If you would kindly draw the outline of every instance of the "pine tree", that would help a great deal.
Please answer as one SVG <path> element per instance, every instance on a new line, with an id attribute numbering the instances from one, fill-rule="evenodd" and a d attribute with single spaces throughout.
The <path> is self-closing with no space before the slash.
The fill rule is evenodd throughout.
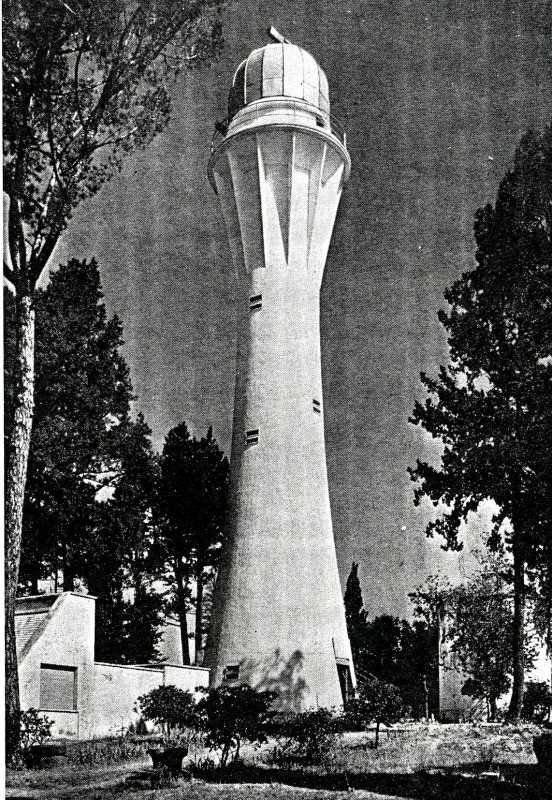
<path id="1" fill-rule="evenodd" d="M 36 332 L 37 354 L 35 417 L 31 442 L 29 479 L 26 486 L 23 547 L 20 574 L 20 590 L 37 593 L 40 578 L 62 578 L 64 590 L 72 590 L 78 582 L 98 597 L 96 624 L 96 655 L 99 660 L 146 662 L 155 658 L 162 598 L 150 588 L 155 568 L 148 553 L 155 533 L 150 522 L 157 480 L 157 465 L 151 448 L 150 431 L 141 414 L 132 422 L 129 411 L 133 397 L 127 365 L 121 353 L 122 327 L 116 317 L 108 319 L 102 297 L 98 264 L 94 261 L 63 264 L 36 298 L 37 327 Z M 8 294 L 7 323 L 11 331 L 12 307 Z M 140 613 L 144 614 L 141 632 L 133 619 Z M 12 383 L 8 365 L 6 377 L 9 399 Z"/>
<path id="2" fill-rule="evenodd" d="M 424 405 L 417 402 L 410 422 L 421 425 L 444 445 L 440 469 L 420 460 L 410 474 L 416 485 L 415 504 L 427 496 L 435 506 L 443 504 L 449 509 L 428 525 L 427 534 L 440 533 L 450 549 L 460 549 L 459 530 L 469 513 L 477 511 L 482 502 L 492 498 L 498 507 L 487 541 L 491 551 L 506 547 L 513 559 L 514 614 L 513 627 L 513 685 L 509 716 L 516 721 L 521 715 L 525 666 L 524 637 L 527 583 L 543 563 L 552 522 L 552 303 L 552 132 L 549 127 L 541 135 L 530 132 L 524 136 L 516 152 L 514 168 L 502 179 L 494 207 L 490 205 L 477 212 L 475 226 L 477 267 L 465 273 L 445 294 L 451 310 L 438 315 L 448 334 L 451 362 L 434 378 L 421 374 L 429 396 Z"/>
<path id="3" fill-rule="evenodd" d="M 363 606 L 363 601 L 360 583 L 358 576 L 358 572 L 359 564 L 353 561 L 351 566 L 351 570 L 347 579 L 344 597 L 345 612 L 347 628 L 350 641 L 355 669 L 359 668 L 360 655 L 364 640 L 365 633 L 366 615 Z"/>
<path id="4" fill-rule="evenodd" d="M 134 150 L 145 147 L 168 123 L 172 104 L 167 87 L 170 79 L 209 60 L 220 48 L 220 3 L 216 0 L 185 2 L 181 0 L 43 0 L 5 0 L 3 11 L 4 188 L 7 198 L 7 245 L 4 256 L 4 271 L 15 296 L 14 386 L 7 444 L 5 522 L 6 652 L 6 737 L 8 758 L 16 754 L 19 736 L 19 699 L 15 628 L 15 606 L 19 574 L 24 502 L 34 405 L 35 300 L 38 282 L 74 210 L 82 201 L 98 192 Z"/>
<path id="5" fill-rule="evenodd" d="M 195 606 L 196 620 L 195 629 L 196 659 L 201 651 L 204 631 L 203 606 L 204 585 L 212 576 L 212 570 L 218 566 L 222 545 L 229 480 L 229 464 L 213 436 L 211 427 L 200 440 L 190 436 L 186 423 L 182 422 L 170 431 L 166 438 L 161 458 L 157 513 L 157 522 L 168 568 L 165 577 L 172 593 L 172 606 L 180 620 L 183 657 L 184 663 L 190 663 L 186 611 L 192 607 L 192 587 L 196 589 Z"/>

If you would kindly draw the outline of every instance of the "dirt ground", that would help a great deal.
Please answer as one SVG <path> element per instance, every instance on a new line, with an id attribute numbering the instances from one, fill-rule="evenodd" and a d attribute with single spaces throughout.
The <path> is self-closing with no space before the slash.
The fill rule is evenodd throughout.
<path id="1" fill-rule="evenodd" d="M 552 774 L 537 765 L 532 745 L 536 729 L 457 725 L 443 726 L 414 726 L 384 733 L 378 750 L 373 749 L 373 734 L 347 734 L 341 738 L 327 762 L 319 767 L 290 768 L 276 765 L 270 757 L 270 748 L 244 748 L 244 764 L 223 773 L 216 771 L 204 780 L 180 781 L 172 788 L 152 789 L 149 759 L 110 766 L 85 767 L 68 764 L 49 769 L 12 771 L 7 774 L 6 797 L 12 800 L 64 800 L 69 797 L 84 800 L 211 800 L 300 800 L 328 800 L 354 797 L 358 800 L 499 800 L 539 800 L 552 794 Z"/>

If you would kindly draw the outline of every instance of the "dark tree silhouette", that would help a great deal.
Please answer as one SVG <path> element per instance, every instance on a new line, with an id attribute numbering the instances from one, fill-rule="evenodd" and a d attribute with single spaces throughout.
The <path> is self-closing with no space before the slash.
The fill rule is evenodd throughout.
<path id="1" fill-rule="evenodd" d="M 195 607 L 196 619 L 195 632 L 196 660 L 201 652 L 203 635 L 203 589 L 212 569 L 218 566 L 222 544 L 229 480 L 229 465 L 212 434 L 212 428 L 199 440 L 190 436 L 186 423 L 182 422 L 170 431 L 166 438 L 161 458 L 157 513 L 157 523 L 167 565 L 165 577 L 173 596 L 172 606 L 180 619 L 184 663 L 190 663 L 186 612 L 191 607 L 192 587 L 196 588 Z"/>
<path id="2" fill-rule="evenodd" d="M 34 419 L 24 511 L 24 533 L 20 572 L 20 591 L 38 593 L 38 579 L 62 577 L 64 590 L 73 590 L 77 579 L 98 597 L 96 624 L 96 656 L 99 660 L 142 662 L 154 659 L 162 599 L 150 589 L 153 566 L 149 553 L 154 530 L 150 521 L 156 483 L 157 468 L 150 444 L 150 431 L 140 414 L 134 422 L 129 417 L 133 396 L 126 363 L 120 352 L 123 331 L 117 318 L 108 319 L 102 297 L 98 264 L 73 260 L 53 274 L 47 288 L 36 293 L 36 341 L 37 359 Z M 6 326 L 13 332 L 13 301 L 8 292 L 6 300 Z M 6 380 L 8 403 L 12 393 L 11 358 L 6 358 Z M 124 589 L 133 591 L 134 602 L 124 601 Z M 13 351 L 9 336 L 7 352 Z M 101 503 L 97 495 L 106 494 Z"/>
<path id="3" fill-rule="evenodd" d="M 359 564 L 353 561 L 346 585 L 344 600 L 347 629 L 351 646 L 355 668 L 357 669 L 359 665 L 359 658 L 362 647 L 365 632 L 366 614 L 363 607 L 363 601 L 360 583 L 358 576 L 358 572 Z"/>
<path id="4" fill-rule="evenodd" d="M 22 531 L 23 509 L 34 400 L 34 300 L 37 283 L 76 205 L 97 192 L 134 149 L 145 147 L 168 122 L 171 106 L 167 85 L 172 77 L 209 59 L 220 47 L 219 0 L 93 0 L 6 0 L 3 9 L 4 189 L 8 197 L 7 244 L 3 268 L 15 295 L 15 321 L 14 390 L 6 473 L 5 533 L 6 667 L 6 740 L 8 757 L 15 754 L 19 735 L 19 698 L 14 620 Z"/>
<path id="5" fill-rule="evenodd" d="M 538 568 L 550 537 L 552 518 L 552 315 L 552 131 L 548 127 L 543 134 L 527 133 L 516 151 L 514 167 L 501 181 L 495 205 L 477 211 L 475 225 L 477 267 L 467 272 L 444 294 L 451 309 L 438 315 L 448 334 L 451 362 L 434 379 L 422 373 L 422 381 L 429 395 L 426 404 L 416 403 L 410 422 L 420 425 L 443 444 L 440 469 L 420 460 L 410 474 L 416 483 L 415 504 L 427 496 L 435 506 L 443 503 L 448 509 L 427 527 L 427 535 L 441 534 L 449 549 L 460 549 L 459 532 L 462 522 L 486 500 L 492 499 L 498 507 L 487 542 L 492 551 L 504 546 L 512 554 L 514 595 L 513 646 L 513 683 L 509 717 L 518 720 L 522 709 L 525 666 L 524 635 L 527 582 Z"/>

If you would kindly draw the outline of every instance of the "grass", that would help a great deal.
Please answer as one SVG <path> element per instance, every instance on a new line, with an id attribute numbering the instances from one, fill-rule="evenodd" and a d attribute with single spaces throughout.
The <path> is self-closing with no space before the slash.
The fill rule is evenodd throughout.
<path id="1" fill-rule="evenodd" d="M 317 767 L 279 767 L 271 763 L 269 749 L 243 748 L 244 763 L 221 771 L 198 773 L 202 780 L 180 781 L 176 787 L 152 790 L 149 775 L 149 759 L 122 764 L 87 767 L 70 765 L 48 770 L 24 770 L 8 773 L 8 798 L 20 800 L 61 800 L 72 797 L 82 800 L 224 800 L 290 799 L 317 800 L 351 797 L 346 789 L 354 789 L 355 800 L 395 800 L 402 797 L 411 800 L 466 800 L 540 800 L 545 796 L 552 796 L 552 775 L 537 766 L 532 747 L 533 728 L 487 728 L 483 726 L 458 725 L 414 727 L 382 737 L 379 750 L 373 750 L 373 734 L 346 734 L 336 746 L 327 762 Z"/>

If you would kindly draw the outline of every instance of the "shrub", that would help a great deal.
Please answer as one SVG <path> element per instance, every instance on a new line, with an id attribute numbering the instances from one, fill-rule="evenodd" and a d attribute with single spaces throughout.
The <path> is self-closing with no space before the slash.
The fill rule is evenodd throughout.
<path id="1" fill-rule="evenodd" d="M 266 733 L 268 722 L 272 715 L 269 709 L 275 697 L 274 693 L 266 691 L 258 692 L 244 684 L 236 687 L 223 686 L 203 691 L 204 695 L 198 704 L 199 723 L 205 734 L 205 742 L 209 747 L 221 750 L 220 766 L 226 766 L 230 752 L 234 748 L 233 761 L 238 760 L 241 740 L 246 740 L 252 743 L 260 744 L 266 741 Z"/>
<path id="2" fill-rule="evenodd" d="M 552 693 L 546 682 L 529 681 L 526 683 L 522 711 L 522 717 L 527 720 L 542 723 L 546 720 L 552 707 Z"/>
<path id="3" fill-rule="evenodd" d="M 54 723 L 45 716 L 41 716 L 36 708 L 31 708 L 20 713 L 20 744 L 23 760 L 26 764 L 30 761 L 31 749 L 33 746 L 43 744 L 45 740 L 51 736 L 51 729 Z"/>
<path id="4" fill-rule="evenodd" d="M 138 702 L 143 719 L 152 721 L 157 724 L 163 726 L 166 744 L 174 744 L 185 729 L 197 727 L 197 710 L 193 695 L 189 692 L 178 688 L 173 685 L 162 685 L 139 697 Z"/>
<path id="5" fill-rule="evenodd" d="M 111 739 L 97 740 L 79 743 L 76 747 L 68 748 L 68 762 L 86 766 L 107 765 L 140 759 L 146 755 L 146 744 L 142 742 L 135 742 L 128 736 Z"/>
<path id="6" fill-rule="evenodd" d="M 358 729 L 366 728 L 371 722 L 375 722 L 376 726 L 375 748 L 377 749 L 379 741 L 379 729 L 382 722 L 390 724 L 399 720 L 407 712 L 401 695 L 397 687 L 374 678 L 365 682 L 361 688 L 358 698 L 349 702 L 346 710 L 346 714 Z"/>
<path id="7" fill-rule="evenodd" d="M 306 764 L 319 764 L 329 757 L 336 743 L 341 727 L 339 718 L 334 716 L 328 709 L 320 708 L 316 710 L 308 710 L 301 713 L 285 715 L 279 715 L 270 726 L 270 732 L 283 742 L 275 754 L 276 759 L 282 764 L 291 761 L 301 761 Z"/>

